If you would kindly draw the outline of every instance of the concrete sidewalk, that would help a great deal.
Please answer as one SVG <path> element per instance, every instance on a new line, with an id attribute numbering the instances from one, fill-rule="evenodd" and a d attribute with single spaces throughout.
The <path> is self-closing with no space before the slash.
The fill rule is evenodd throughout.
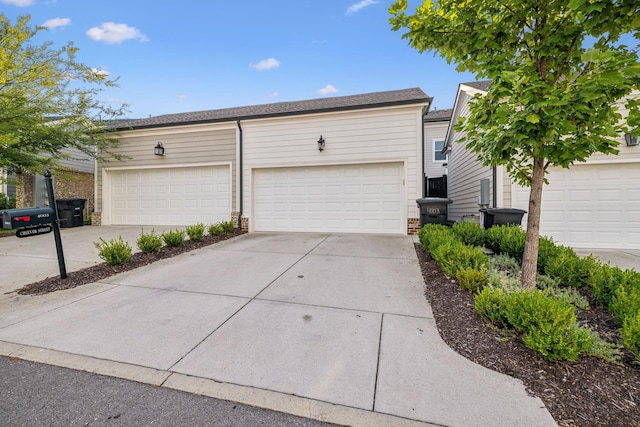
<path id="1" fill-rule="evenodd" d="M 36 297 L 15 295 L 0 301 L 0 354 L 116 376 L 341 424 L 362 425 L 529 426 L 554 426 L 554 421 L 540 400 L 529 396 L 521 382 L 476 365 L 451 350 L 440 338 L 429 306 L 423 295 L 423 281 L 411 237 L 314 234 L 272 234 L 252 233 L 82 287 Z"/>

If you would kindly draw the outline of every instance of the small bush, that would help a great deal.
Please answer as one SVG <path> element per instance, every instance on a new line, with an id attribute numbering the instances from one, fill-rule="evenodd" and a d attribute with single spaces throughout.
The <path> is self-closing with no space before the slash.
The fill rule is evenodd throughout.
<path id="1" fill-rule="evenodd" d="M 616 266 L 611 266 L 608 264 L 601 265 L 594 275 L 592 288 L 595 295 L 598 299 L 605 307 L 609 307 L 617 288 L 622 285 L 635 284 L 636 286 L 640 286 L 640 273 L 633 270 L 623 270 Z"/>
<path id="2" fill-rule="evenodd" d="M 191 240 L 195 242 L 200 241 L 203 239 L 205 232 L 205 228 L 204 224 L 200 223 L 190 225 L 186 227 L 186 232 L 190 239 Z"/>
<path id="3" fill-rule="evenodd" d="M 549 296 L 563 301 L 573 306 L 578 309 L 583 310 L 590 310 L 590 305 L 587 298 L 581 295 L 579 291 L 575 288 L 559 287 L 551 287 L 546 289 Z"/>
<path id="4" fill-rule="evenodd" d="M 479 224 L 475 222 L 461 222 L 453 224 L 452 229 L 458 238 L 466 245 L 483 247 L 485 243 L 485 230 L 481 228 Z"/>
<path id="5" fill-rule="evenodd" d="M 539 272 L 544 273 L 548 264 L 550 260 L 556 257 L 558 252 L 558 247 L 551 238 L 542 235 L 539 239 L 539 246 L 538 253 L 537 268 Z"/>
<path id="6" fill-rule="evenodd" d="M 442 245 L 449 245 L 456 242 L 459 242 L 455 234 L 452 229 L 444 225 L 438 224 L 426 224 L 418 233 L 419 240 L 423 247 L 425 249 L 433 254 L 436 248 Z"/>
<path id="7" fill-rule="evenodd" d="M 10 197 L 4 193 L 0 193 L 0 210 L 8 209 L 12 209 L 16 208 L 16 200 L 15 196 Z"/>
<path id="8" fill-rule="evenodd" d="M 167 246 L 174 247 L 178 247 L 183 245 L 186 235 L 185 231 L 176 229 L 175 231 L 168 231 L 161 234 L 162 239 Z"/>
<path id="9" fill-rule="evenodd" d="M 231 221 L 224 221 L 220 223 L 220 225 L 224 233 L 232 232 L 235 230 L 235 226 L 233 222 Z"/>
<path id="10" fill-rule="evenodd" d="M 480 290 L 484 288 L 487 284 L 487 273 L 486 268 L 482 267 L 479 271 L 471 268 L 465 268 L 459 269 L 456 273 L 456 278 L 460 286 L 464 289 L 468 291 L 475 292 Z"/>
<path id="11" fill-rule="evenodd" d="M 495 270 L 490 269 L 487 273 L 487 279 L 488 285 L 501 289 L 507 292 L 511 292 L 521 290 L 522 286 L 519 277 L 513 277 L 508 275 L 503 272 L 499 272 Z"/>
<path id="12" fill-rule="evenodd" d="M 208 231 L 209 235 L 214 236 L 219 236 L 223 234 L 224 230 L 221 224 L 217 223 L 218 224 L 211 224 L 208 229 Z"/>
<path id="13" fill-rule="evenodd" d="M 99 242 L 94 242 L 95 247 L 99 250 L 99 256 L 109 265 L 124 265 L 131 259 L 132 253 L 132 249 L 130 245 L 120 237 L 117 240 L 113 239 L 107 242 L 101 237 Z"/>
<path id="14" fill-rule="evenodd" d="M 631 283 L 621 284 L 615 291 L 610 304 L 609 309 L 615 318 L 622 323 L 628 318 L 637 316 L 640 311 L 640 283 L 635 283 Z"/>
<path id="15" fill-rule="evenodd" d="M 594 347 L 594 336 L 589 329 L 580 327 L 576 322 L 564 328 L 558 329 L 552 329 L 532 328 L 523 335 L 523 342 L 531 349 L 540 353 L 547 359 L 551 361 L 562 360 L 575 361 L 584 353 L 589 354 L 590 350 Z"/>
<path id="16" fill-rule="evenodd" d="M 147 254 L 159 251 L 162 246 L 162 236 L 155 234 L 155 230 L 152 230 L 151 233 L 144 233 L 144 230 L 142 230 L 141 235 L 136 239 L 137 246 L 143 253 Z"/>
<path id="17" fill-rule="evenodd" d="M 554 256 L 548 259 L 545 269 L 545 274 L 556 280 L 560 284 L 565 286 L 580 287 L 591 287 L 595 281 L 594 277 L 600 269 L 600 265 L 594 257 L 590 256 L 583 258 L 579 257 L 572 248 L 559 246 Z"/>
<path id="18" fill-rule="evenodd" d="M 634 316 L 629 316 L 625 318 L 621 331 L 621 335 L 623 342 L 624 346 L 634 353 L 634 354 L 640 358 L 640 311 Z"/>
<path id="19" fill-rule="evenodd" d="M 522 263 L 526 233 L 520 226 L 514 225 L 509 225 L 507 226 L 496 226 L 492 227 L 486 231 L 486 245 L 497 253 L 504 253 L 516 259 L 518 263 Z"/>
<path id="20" fill-rule="evenodd" d="M 487 286 L 474 296 L 474 305 L 478 313 L 483 317 L 487 319 L 493 324 L 500 327 L 506 328 L 511 327 L 506 316 L 506 308 L 508 301 L 507 293 L 502 289 Z"/>
<path id="21" fill-rule="evenodd" d="M 436 260 L 444 272 L 450 277 L 456 277 L 457 272 L 462 269 L 472 269 L 477 270 L 486 269 L 489 264 L 489 260 L 487 256 L 481 248 L 468 246 L 456 241 L 452 243 L 438 246 L 432 253 L 433 258 Z"/>
<path id="22" fill-rule="evenodd" d="M 500 254 L 490 257 L 490 268 L 495 271 L 503 273 L 509 277 L 520 278 L 521 269 L 520 264 L 514 258 L 507 254 Z"/>

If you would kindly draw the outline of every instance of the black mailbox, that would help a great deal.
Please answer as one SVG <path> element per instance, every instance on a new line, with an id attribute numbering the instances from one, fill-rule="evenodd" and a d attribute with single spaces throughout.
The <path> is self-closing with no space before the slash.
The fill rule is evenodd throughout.
<path id="1" fill-rule="evenodd" d="M 45 224 L 51 224 L 55 222 L 56 218 L 53 208 L 48 207 L 44 208 L 33 207 L 29 208 L 10 209 L 2 212 L 2 221 L 4 229 L 13 229 Z"/>

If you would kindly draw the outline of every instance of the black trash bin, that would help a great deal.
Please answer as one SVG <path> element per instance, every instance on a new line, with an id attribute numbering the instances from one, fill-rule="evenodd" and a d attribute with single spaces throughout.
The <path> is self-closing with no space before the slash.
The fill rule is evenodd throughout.
<path id="1" fill-rule="evenodd" d="M 484 214 L 483 224 L 485 229 L 489 229 L 493 226 L 502 225 L 520 225 L 523 217 L 526 212 L 525 210 L 512 208 L 484 208 L 479 210 Z"/>
<path id="2" fill-rule="evenodd" d="M 420 225 L 421 227 L 428 223 L 441 224 L 446 224 L 447 218 L 448 205 L 452 203 L 451 199 L 445 198 L 428 197 L 415 200 L 420 208 Z"/>
<path id="3" fill-rule="evenodd" d="M 57 210 L 60 221 L 60 228 L 67 228 L 83 226 L 84 224 L 84 210 L 86 199 L 78 198 L 62 198 L 60 199 L 56 199 Z"/>

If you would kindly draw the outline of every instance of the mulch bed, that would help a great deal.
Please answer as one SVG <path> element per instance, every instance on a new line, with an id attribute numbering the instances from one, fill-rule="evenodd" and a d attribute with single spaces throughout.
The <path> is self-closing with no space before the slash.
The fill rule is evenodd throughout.
<path id="1" fill-rule="evenodd" d="M 58 276 L 50 277 L 34 283 L 27 285 L 16 291 L 23 295 L 38 295 L 60 290 L 74 288 L 85 284 L 92 283 L 119 273 L 126 272 L 157 261 L 173 257 L 177 255 L 217 243 L 237 236 L 244 233 L 236 230 L 236 231 L 224 234 L 220 236 L 213 236 L 207 235 L 200 241 L 185 240 L 184 245 L 177 247 L 173 247 L 163 246 L 158 253 L 145 254 L 141 252 L 134 253 L 129 261 L 125 265 L 119 266 L 110 266 L 105 263 L 98 264 L 94 266 L 77 271 L 68 272 L 66 279 L 62 279 Z"/>
<path id="2" fill-rule="evenodd" d="M 623 349 L 620 364 L 612 364 L 596 357 L 584 357 L 575 362 L 549 362 L 538 353 L 529 349 L 515 336 L 509 336 L 488 324 L 474 309 L 473 295 L 459 287 L 456 281 L 447 278 L 428 252 L 416 243 L 416 250 L 425 282 L 425 295 L 431 305 L 441 337 L 454 350 L 468 359 L 488 368 L 522 380 L 529 392 L 542 400 L 558 425 L 563 426 L 640 426 L 640 363 L 632 353 Z M 621 343 L 616 320 L 590 295 L 591 310 L 579 312 L 578 320 L 596 331 L 605 339 L 616 344 Z"/>

